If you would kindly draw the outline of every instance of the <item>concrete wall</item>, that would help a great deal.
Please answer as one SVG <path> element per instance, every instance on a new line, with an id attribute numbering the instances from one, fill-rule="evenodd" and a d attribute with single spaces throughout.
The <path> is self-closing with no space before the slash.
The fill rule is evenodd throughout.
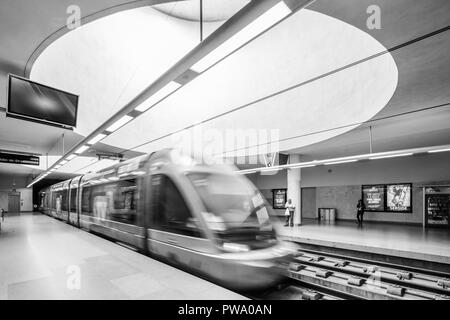
<path id="1" fill-rule="evenodd" d="M 286 170 L 283 170 L 273 175 L 269 175 L 251 174 L 247 176 L 255 185 L 270 204 L 272 205 L 273 199 L 272 189 L 283 189 L 287 188 L 287 174 Z M 284 215 L 284 210 L 278 209 L 274 209 L 274 212 L 278 215 Z"/>
<path id="2" fill-rule="evenodd" d="M 0 191 L 0 209 L 4 209 L 7 210 L 8 208 L 8 192 L 2 191 Z"/>
<path id="3" fill-rule="evenodd" d="M 337 208 L 337 214 L 336 218 L 340 220 L 356 220 L 356 205 L 361 196 L 361 185 L 353 185 L 351 186 L 342 186 L 320 187 L 316 188 L 316 208 Z M 421 224 L 423 217 L 423 192 L 421 187 L 413 184 L 412 198 L 413 206 L 413 212 L 411 213 L 374 212 L 366 212 L 364 216 L 364 221 L 385 221 L 403 223 L 408 223 Z"/>
<path id="4" fill-rule="evenodd" d="M 302 188 L 302 218 L 316 218 L 317 216 L 316 195 L 316 188 L 312 187 L 310 188 Z"/>
<path id="5" fill-rule="evenodd" d="M 444 152 L 445 153 L 428 154 L 399 158 L 376 160 L 330 166 L 321 166 L 313 168 L 307 168 L 302 170 L 302 187 L 336 186 L 349 185 L 378 184 L 391 183 L 410 182 L 425 183 L 429 182 L 450 181 L 450 152 Z"/>
<path id="6" fill-rule="evenodd" d="M 316 218 L 317 208 L 324 207 L 337 208 L 337 219 L 355 219 L 355 207 L 357 202 L 361 197 L 361 185 L 368 184 L 413 183 L 412 197 L 413 207 L 413 213 L 366 212 L 365 221 L 379 221 L 421 224 L 423 217 L 423 195 L 422 186 L 430 184 L 450 184 L 450 152 L 441 153 L 417 155 L 409 157 L 357 162 L 353 163 L 302 169 L 302 214 L 304 218 Z M 251 179 L 258 188 L 262 189 L 264 194 L 274 188 L 287 188 L 286 173 L 280 173 L 273 176 L 264 176 L 252 175 Z"/>
<path id="7" fill-rule="evenodd" d="M 21 212 L 28 211 L 33 211 L 33 205 L 32 201 L 33 197 L 33 193 L 31 188 L 20 188 L 15 190 L 20 193 L 20 210 Z M 4 191 L 0 191 L 0 209 L 2 208 L 6 210 L 8 210 L 8 194 L 12 191 L 10 190 L 2 190 Z"/>
<path id="8" fill-rule="evenodd" d="M 7 210 L 8 208 L 8 195 L 14 188 L 18 192 L 20 192 L 20 211 L 33 211 L 33 205 L 32 200 L 33 196 L 31 188 L 27 189 L 26 187 L 29 182 L 27 177 L 23 176 L 0 175 L 0 208 Z"/>
<path id="9" fill-rule="evenodd" d="M 21 206 L 20 208 L 21 212 L 28 211 L 33 211 L 33 202 L 32 204 L 33 197 L 33 193 L 32 188 L 21 188 L 16 190 L 18 191 L 16 192 L 20 192 L 20 198 Z"/>
<path id="10" fill-rule="evenodd" d="M 11 190 L 14 188 L 25 188 L 29 182 L 26 176 L 14 176 L 16 177 L 9 175 L 0 175 L 0 190 L 2 191 Z"/>

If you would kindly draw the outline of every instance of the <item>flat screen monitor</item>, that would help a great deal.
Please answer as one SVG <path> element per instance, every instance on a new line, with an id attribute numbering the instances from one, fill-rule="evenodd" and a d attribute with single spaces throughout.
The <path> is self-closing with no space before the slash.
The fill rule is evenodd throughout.
<path id="1" fill-rule="evenodd" d="M 368 211 L 381 212 L 385 211 L 385 185 L 363 185 L 362 188 L 363 199 L 365 206 L 365 210 Z"/>
<path id="2" fill-rule="evenodd" d="M 13 75 L 9 75 L 7 116 L 44 123 L 52 125 L 71 127 L 76 127 L 78 103 L 78 96 L 70 93 L 37 83 L 24 78 Z"/>
<path id="3" fill-rule="evenodd" d="M 403 184 L 390 184 L 386 186 L 386 208 L 388 212 L 397 212 L 412 213 L 412 184 L 408 183 Z"/>

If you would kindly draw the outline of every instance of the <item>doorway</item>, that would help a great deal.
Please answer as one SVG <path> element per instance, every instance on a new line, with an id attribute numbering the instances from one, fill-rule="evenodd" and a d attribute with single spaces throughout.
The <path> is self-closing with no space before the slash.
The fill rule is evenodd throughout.
<path id="1" fill-rule="evenodd" d="M 12 192 L 8 194 L 8 213 L 19 213 L 20 211 L 20 193 L 18 192 Z"/>

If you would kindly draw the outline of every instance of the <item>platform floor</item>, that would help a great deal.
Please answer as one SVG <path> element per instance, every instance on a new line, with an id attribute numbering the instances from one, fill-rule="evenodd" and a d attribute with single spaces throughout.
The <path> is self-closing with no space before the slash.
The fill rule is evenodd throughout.
<path id="1" fill-rule="evenodd" d="M 28 213 L 5 218 L 0 235 L 0 299 L 173 299 L 177 300 L 192 299 L 214 299 L 233 300 L 245 298 L 233 292 L 124 247 L 41 214 Z M 76 271 L 80 269 L 80 289 L 76 289 Z M 69 290 L 68 281 L 73 289 Z"/>
<path id="2" fill-rule="evenodd" d="M 364 222 L 364 227 L 358 227 L 356 222 L 345 221 L 327 222 L 322 222 L 312 219 L 303 219 L 301 226 L 287 227 L 281 226 L 278 228 L 282 239 L 317 245 L 323 245 L 345 249 L 355 250 L 395 256 L 443 263 L 450 264 L 450 230 L 438 229 L 425 229 L 420 226 L 367 222 Z"/>

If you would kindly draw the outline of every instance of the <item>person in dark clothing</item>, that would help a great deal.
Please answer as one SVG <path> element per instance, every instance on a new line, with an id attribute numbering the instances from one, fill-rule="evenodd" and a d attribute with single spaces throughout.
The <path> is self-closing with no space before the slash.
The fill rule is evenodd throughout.
<path id="1" fill-rule="evenodd" d="M 365 209 L 365 204 L 364 206 L 363 200 L 360 199 L 358 202 L 357 207 L 357 219 L 358 225 L 362 226 L 363 222 L 363 217 Z"/>

